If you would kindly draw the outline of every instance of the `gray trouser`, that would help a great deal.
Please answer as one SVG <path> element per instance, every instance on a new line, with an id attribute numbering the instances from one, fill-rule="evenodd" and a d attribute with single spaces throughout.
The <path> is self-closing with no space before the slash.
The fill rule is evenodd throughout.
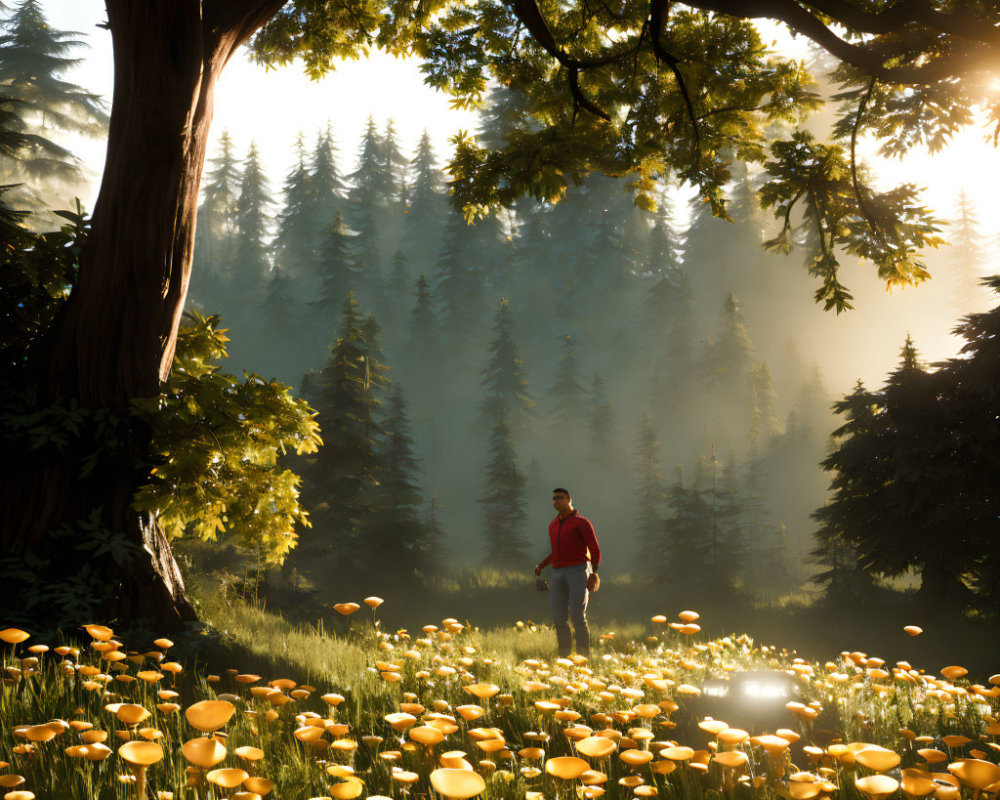
<path id="1" fill-rule="evenodd" d="M 559 656 L 570 655 L 571 643 L 569 620 L 572 620 L 576 640 L 577 650 L 580 654 L 589 655 L 590 639 L 586 615 L 588 601 L 587 580 L 590 573 L 589 564 L 582 564 L 553 570 L 550 582 L 550 606 L 554 625 L 556 630 Z"/>

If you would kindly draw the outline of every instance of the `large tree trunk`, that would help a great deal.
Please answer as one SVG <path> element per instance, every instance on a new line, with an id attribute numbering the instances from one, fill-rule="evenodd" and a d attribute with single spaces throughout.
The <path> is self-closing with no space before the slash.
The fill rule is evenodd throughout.
<path id="1" fill-rule="evenodd" d="M 105 170 L 76 286 L 38 361 L 41 404 L 75 399 L 84 409 L 108 409 L 120 418 L 127 418 L 131 398 L 155 396 L 170 369 L 189 282 L 199 184 L 203 167 L 217 79 L 234 50 L 281 7 L 283 0 L 106 0 L 115 56 L 114 92 Z M 87 442 L 71 448 L 61 457 L 26 458 L 19 474 L 5 479 L 0 502 L 0 556 L 39 557 L 50 562 L 45 574 L 49 580 L 73 580 L 81 571 L 80 554 L 53 539 L 52 532 L 100 510 L 100 526 L 126 537 L 136 555 L 124 562 L 106 556 L 87 565 L 109 590 L 99 610 L 108 618 L 143 618 L 163 631 L 195 618 L 169 545 L 155 519 L 131 509 L 132 495 L 149 477 L 148 434 L 132 421 L 121 426 L 125 445 L 100 459 L 86 478 L 81 477 L 82 462 L 99 442 Z"/>

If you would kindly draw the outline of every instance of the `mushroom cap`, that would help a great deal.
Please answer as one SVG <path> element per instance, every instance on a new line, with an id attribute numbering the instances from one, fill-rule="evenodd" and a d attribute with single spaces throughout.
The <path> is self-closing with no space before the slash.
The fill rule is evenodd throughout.
<path id="1" fill-rule="evenodd" d="M 774 755 L 782 752 L 788 748 L 790 743 L 787 739 L 776 735 L 767 734 L 750 738 L 751 743 L 761 746 L 770 754 Z"/>
<path id="2" fill-rule="evenodd" d="M 878 774 L 855 779 L 855 785 L 860 792 L 873 800 L 887 797 L 896 791 L 899 786 L 899 782 L 893 778 L 882 774 Z"/>
<path id="3" fill-rule="evenodd" d="M 471 704 L 467 705 L 457 706 L 455 710 L 467 721 L 472 721 L 477 719 L 484 715 L 485 711 L 481 706 Z"/>
<path id="4" fill-rule="evenodd" d="M 164 755 L 162 747 L 156 742 L 141 740 L 128 741 L 120 747 L 118 751 L 119 756 L 129 763 L 138 766 L 148 766 L 161 760 Z"/>
<path id="5" fill-rule="evenodd" d="M 903 631 L 912 637 L 914 637 L 923 633 L 923 629 L 921 627 L 914 625 L 908 625 L 903 627 Z"/>
<path id="6" fill-rule="evenodd" d="M 411 740 L 420 744 L 433 746 L 441 742 L 445 738 L 445 734 L 439 729 L 433 726 L 426 725 L 409 728 L 408 735 Z"/>
<path id="7" fill-rule="evenodd" d="M 925 797 L 932 794 L 937 790 L 938 786 L 930 776 L 932 774 L 927 771 L 913 768 L 901 770 L 901 789 L 908 797 L 915 798 Z"/>
<path id="8" fill-rule="evenodd" d="M 464 686 L 465 691 L 481 700 L 492 697 L 500 692 L 500 687 L 492 684 L 478 683 Z"/>
<path id="9" fill-rule="evenodd" d="M 663 748 L 659 751 L 661 756 L 672 761 L 685 761 L 691 759 L 694 755 L 695 751 L 691 748 L 686 746 L 673 746 Z"/>
<path id="10" fill-rule="evenodd" d="M 576 750 L 585 756 L 596 758 L 601 758 L 608 755 L 617 749 L 617 743 L 613 740 L 607 737 L 599 736 L 589 736 L 576 742 Z"/>
<path id="11" fill-rule="evenodd" d="M 30 638 L 30 634 L 22 630 L 15 628 L 8 628 L 0 631 L 0 640 L 8 644 L 16 645 Z"/>
<path id="12" fill-rule="evenodd" d="M 733 750 L 729 751 L 719 752 L 714 755 L 714 761 L 726 767 L 734 768 L 738 768 L 748 763 L 748 756 L 741 750 Z"/>
<path id="13" fill-rule="evenodd" d="M 146 708 L 141 705 L 130 703 L 124 703 L 117 706 L 114 712 L 116 717 L 121 721 L 128 725 L 135 725 L 149 717 L 150 713 Z"/>
<path id="14" fill-rule="evenodd" d="M 743 742 L 749 737 L 749 733 L 745 730 L 733 728 L 728 728 L 718 732 L 717 737 L 721 743 L 728 745 L 737 745 Z"/>
<path id="15" fill-rule="evenodd" d="M 190 724 L 199 731 L 206 732 L 213 732 L 225 726 L 236 711 L 235 707 L 232 703 L 222 700 L 204 700 L 193 704 L 185 710 L 185 716 Z"/>
<path id="16" fill-rule="evenodd" d="M 109 641 L 113 635 L 113 630 L 106 626 L 95 624 L 85 625 L 84 628 L 94 641 L 104 642 Z"/>
<path id="17" fill-rule="evenodd" d="M 582 774 L 590 769 L 588 762 L 581 758 L 569 756 L 559 757 L 549 759 L 545 765 L 545 771 L 550 774 L 562 779 L 569 780 L 574 780 Z"/>
<path id="18" fill-rule="evenodd" d="M 0 776 L 0 788 L 11 789 L 24 783 L 25 779 L 23 776 L 15 774 L 5 774 Z"/>
<path id="19" fill-rule="evenodd" d="M 401 732 L 414 725 L 417 721 L 416 717 L 411 714 L 403 712 L 394 712 L 385 716 L 385 719 L 396 731 Z"/>
<path id="20" fill-rule="evenodd" d="M 923 748 L 916 751 L 928 764 L 942 763 L 941 762 L 948 760 L 947 754 L 940 750 L 933 748 Z"/>
<path id="21" fill-rule="evenodd" d="M 968 670 L 961 666 L 957 665 L 945 666 L 941 671 L 941 674 L 950 680 L 954 680 L 968 674 Z"/>
<path id="22" fill-rule="evenodd" d="M 477 772 L 461 769 L 439 768 L 430 773 L 430 779 L 432 786 L 441 794 L 450 800 L 467 800 L 480 794 L 485 788 L 485 780 Z"/>
<path id="23" fill-rule="evenodd" d="M 707 732 L 714 736 L 718 735 L 720 732 L 729 728 L 728 723 L 710 718 L 707 718 L 698 723 L 698 727 L 702 730 Z"/>
<path id="24" fill-rule="evenodd" d="M 684 623 L 692 623 L 700 618 L 700 613 L 690 610 L 684 610 L 678 614 L 678 618 Z"/>
<path id="25" fill-rule="evenodd" d="M 235 754 L 247 761 L 256 761 L 264 759 L 264 752 L 262 749 L 252 746 L 243 746 L 234 750 Z"/>
<path id="26" fill-rule="evenodd" d="M 182 753 L 187 760 L 196 766 L 204 768 L 213 767 L 224 759 L 226 755 L 226 749 L 217 739 L 201 737 L 189 740 L 182 745 Z"/>
<path id="27" fill-rule="evenodd" d="M 375 609 L 385 602 L 382 598 L 376 596 L 370 596 L 365 598 L 363 602 L 371 608 Z"/>
<path id="28" fill-rule="evenodd" d="M 353 602 L 349 602 L 347 603 L 338 603 L 333 606 L 334 610 L 344 616 L 348 616 L 360 609 L 360 605 Z"/>
<path id="29" fill-rule="evenodd" d="M 89 761 L 94 762 L 104 761 L 111 753 L 111 749 L 102 743 L 98 742 L 86 745 L 86 751 L 83 756 Z"/>
<path id="30" fill-rule="evenodd" d="M 249 776 L 246 771 L 238 768 L 221 768 L 209 772 L 206 777 L 209 782 L 227 789 L 231 789 L 242 784 Z"/>
<path id="31" fill-rule="evenodd" d="M 266 778 L 258 776 L 251 776 L 243 780 L 243 784 L 246 789 L 261 796 L 267 795 L 275 786 L 274 782 Z"/>
<path id="32" fill-rule="evenodd" d="M 863 766 L 877 772 L 885 772 L 893 769 L 898 766 L 901 760 L 900 756 L 892 750 L 876 745 L 870 745 L 855 753 L 855 760 Z"/>
<path id="33" fill-rule="evenodd" d="M 653 759 L 654 754 L 647 750 L 629 749 L 622 752 L 619 757 L 622 761 L 631 766 L 639 766 L 647 763 Z"/>
<path id="34" fill-rule="evenodd" d="M 9 792 L 4 795 L 4 800 L 35 800 L 35 794 L 26 790 L 14 790 L 16 791 Z"/>
<path id="35" fill-rule="evenodd" d="M 964 784 L 977 791 L 1000 781 L 1000 766 L 984 760 L 976 759 L 961 759 L 948 765 L 949 772 L 956 777 Z"/>
<path id="36" fill-rule="evenodd" d="M 364 783 L 358 778 L 353 776 L 349 776 L 339 783 L 330 785 L 328 788 L 334 800 L 353 800 L 361 795 L 364 790 Z"/>

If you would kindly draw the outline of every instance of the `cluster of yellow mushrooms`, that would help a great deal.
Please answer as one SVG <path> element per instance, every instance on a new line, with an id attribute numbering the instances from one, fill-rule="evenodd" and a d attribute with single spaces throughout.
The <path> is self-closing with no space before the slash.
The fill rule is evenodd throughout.
<path id="1" fill-rule="evenodd" d="M 31 643 L 29 633 L 11 627 L 0 632 L 4 653 L 0 711 L 0 789 L 4 800 L 122 798 L 259 800 L 267 795 L 285 800 L 393 800 L 493 798 L 532 800 L 663 798 L 754 797 L 819 800 L 829 797 L 993 800 L 1000 791 L 999 675 L 973 685 L 962 666 L 947 667 L 935 675 L 855 651 L 818 665 L 755 644 L 745 636 L 698 642 L 697 612 L 685 611 L 673 623 L 657 614 L 649 638 L 623 646 L 606 633 L 594 658 L 528 659 L 514 664 L 478 651 L 476 634 L 454 618 L 410 632 L 385 633 L 374 626 L 363 638 L 370 650 L 369 669 L 325 691 L 282 677 L 269 679 L 233 668 L 220 675 L 205 675 L 169 659 L 171 640 L 158 638 L 149 652 L 129 651 L 106 625 L 85 625 L 90 642 L 82 648 Z M 687 708 L 701 693 L 700 684 L 749 668 L 790 675 L 802 696 L 785 704 L 788 728 L 751 732 L 711 717 L 690 719 Z M 355 602 L 334 607 L 346 618 L 361 608 Z M 382 602 L 375 597 L 364 600 L 374 612 Z M 867 732 L 866 741 L 852 741 L 857 730 Z M 833 720 L 834 731 L 820 729 L 825 719 Z M 690 741 L 671 738 L 684 730 Z"/>

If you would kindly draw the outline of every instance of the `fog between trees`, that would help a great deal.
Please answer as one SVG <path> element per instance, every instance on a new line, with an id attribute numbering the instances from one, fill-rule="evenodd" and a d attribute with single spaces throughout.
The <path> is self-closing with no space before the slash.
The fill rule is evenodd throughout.
<path id="1" fill-rule="evenodd" d="M 941 337 L 959 314 L 986 308 L 988 294 L 973 283 L 982 266 L 982 238 L 970 204 L 962 202 L 951 248 L 930 257 L 934 282 L 889 298 L 863 268 L 845 272 L 858 309 L 838 318 L 811 303 L 813 284 L 796 252 L 786 257 L 764 253 L 762 242 L 774 228 L 755 203 L 753 175 L 739 173 L 729 190 L 732 224 L 713 218 L 706 204 L 689 204 L 682 190 L 665 183 L 656 214 L 636 209 L 626 182 L 594 175 L 554 207 L 523 199 L 514 210 L 470 226 L 449 206 L 441 160 L 424 138 L 409 155 L 389 125 L 370 123 L 361 143 L 336 141 L 332 128 L 289 137 L 296 163 L 286 176 L 268 175 L 255 150 L 224 136 L 206 172 L 190 304 L 220 316 L 233 337 L 227 371 L 246 369 L 278 377 L 306 393 L 328 438 L 321 387 L 334 344 L 348 335 L 343 311 L 349 291 L 357 301 L 355 326 L 379 333 L 358 343 L 370 349 L 368 364 L 388 367 L 366 387 L 377 441 L 392 390 L 405 405 L 417 466 L 409 506 L 444 533 L 426 538 L 426 569 L 465 562 L 527 567 L 545 554 L 550 489 L 568 485 L 579 507 L 597 526 L 608 573 L 640 572 L 689 583 L 707 575 L 756 594 L 775 596 L 800 587 L 817 568 L 807 562 L 815 524 L 808 516 L 824 502 L 829 477 L 819 467 L 836 421 L 829 408 L 860 377 L 876 382 L 894 367 L 907 330 L 922 349 L 921 331 L 933 331 L 930 356 L 940 358 Z M 315 528 L 301 532 L 300 556 L 326 537 L 340 541 L 338 557 L 351 564 L 365 511 L 333 513 L 322 503 L 323 469 L 304 463 L 304 504 L 314 512 Z M 481 136 L 496 137 L 512 108 L 495 103 L 483 114 Z"/>

